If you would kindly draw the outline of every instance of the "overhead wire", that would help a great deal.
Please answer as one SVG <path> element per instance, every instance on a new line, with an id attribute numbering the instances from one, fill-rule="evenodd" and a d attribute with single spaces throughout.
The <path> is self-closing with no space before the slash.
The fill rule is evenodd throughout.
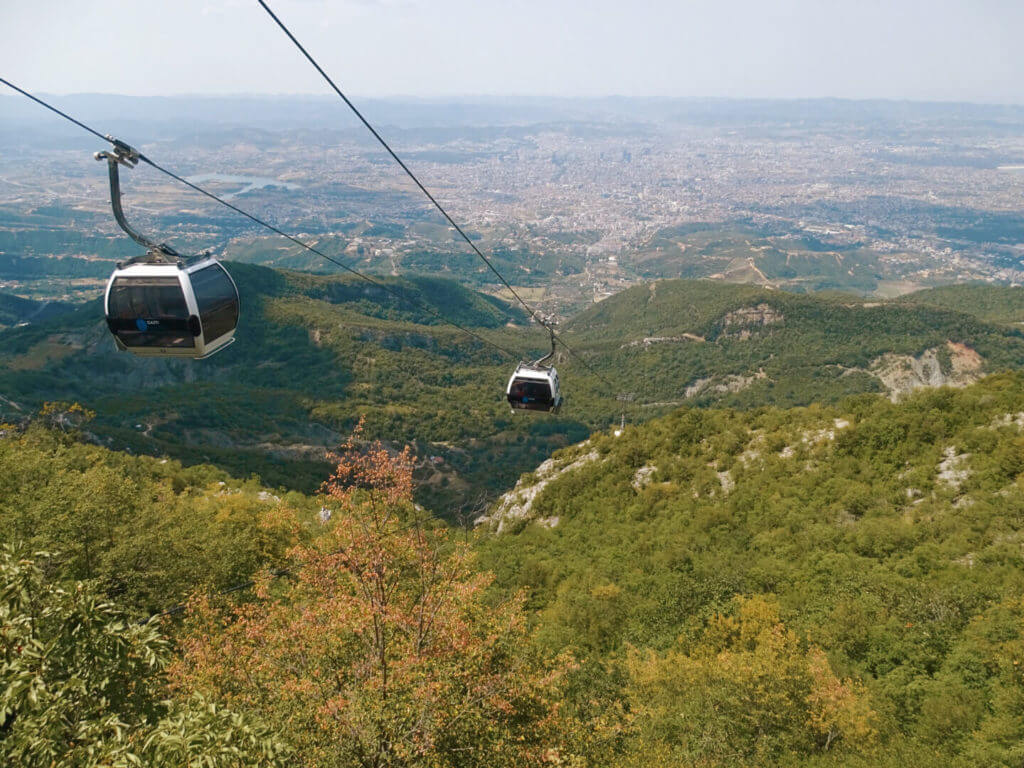
<path id="1" fill-rule="evenodd" d="M 240 208 L 161 166 L 140 152 L 139 159 L 159 171 L 200 193 L 222 204 L 294 243 L 334 264 L 349 273 L 384 290 L 392 296 L 412 305 L 439 320 L 454 327 L 477 340 L 498 350 L 514 359 L 517 357 L 516 353 L 483 337 L 477 333 L 450 319 L 426 304 L 391 288 L 386 284 L 363 273 L 326 254 L 322 251 L 287 233 L 275 226 Z"/>
<path id="2" fill-rule="evenodd" d="M 499 345 L 450 320 L 423 303 L 392 290 L 386 285 L 338 261 L 244 210 L 224 200 L 156 163 L 139 152 L 139 159 L 161 172 L 202 194 L 234 210 L 242 215 L 337 265 L 343 269 L 385 290 L 396 297 L 429 313 L 448 324 L 515 359 L 518 355 Z M 115 140 L 99 132 L 68 114 L 1 77 L 1 83 L 106 142 L 116 145 Z M 183 612 L 185 604 L 178 604 L 167 609 L 154 613 L 137 623 L 145 625 L 158 618 Z M 250 588 L 256 584 L 256 579 L 249 579 L 218 591 L 217 595 L 225 595 Z M 389 538 L 427 522 L 431 522 L 432 518 L 417 518 L 382 537 Z M 291 575 L 292 571 L 286 568 L 272 570 L 270 575 L 276 577 Z M 344 554 L 345 549 L 339 549 L 329 555 Z"/>
<path id="3" fill-rule="evenodd" d="M 255 223 L 334 264 L 343 270 L 383 290 L 394 297 L 423 311 L 446 324 L 450 325 L 486 345 L 498 350 L 512 359 L 518 359 L 519 355 L 505 347 L 484 337 L 470 329 L 448 318 L 425 303 L 392 288 L 386 284 L 349 266 L 344 263 L 255 215 L 229 202 L 155 162 L 139 151 L 139 160 L 184 185 L 251 220 Z M 115 139 L 98 131 L 81 121 L 1 77 L 0 82 L 5 85 L 104 141 L 116 145 Z"/>
<path id="4" fill-rule="evenodd" d="M 512 359 L 519 359 L 520 355 L 448 318 L 428 305 L 393 289 L 387 285 L 349 266 L 255 215 L 231 203 L 162 166 L 139 151 L 139 160 L 184 185 L 247 218 L 255 223 L 334 264 L 345 271 L 380 288 L 389 294 L 456 328 L 486 345 L 498 350 Z M 263 0 L 257 0 L 260 4 L 397 162 L 468 244 L 507 288 L 532 318 L 544 326 L 565 350 L 614 392 L 616 386 L 563 340 L 518 293 L 419 180 L 346 96 L 266 4 Z M 0 83 L 102 140 L 115 145 L 115 139 L 98 131 L 90 126 L 4 78 L 0 77 Z"/>
<path id="5" fill-rule="evenodd" d="M 535 321 L 539 322 L 574 357 L 608 386 L 613 386 L 604 376 L 565 342 L 520 295 L 394 151 L 391 147 L 340 89 L 263 0 L 257 0 L 260 4 L 359 119 L 437 209 Z M 421 310 L 477 340 L 515 359 L 520 356 L 510 350 L 482 336 L 438 312 L 426 304 L 394 290 L 387 285 L 351 267 L 255 215 L 231 203 L 164 167 L 140 151 L 137 158 L 157 171 L 247 218 L 255 223 L 334 264 L 345 271 L 383 290 L 396 298 Z M 4 85 L 103 141 L 116 146 L 118 142 L 110 136 L 101 133 L 85 123 L 0 76 L 0 82 Z M 186 609 L 182 603 L 153 614 L 138 623 L 144 625 L 158 618 L 182 612 Z M 216 594 L 225 595 L 250 588 L 256 584 L 256 579 L 249 579 L 221 590 Z M 418 519 L 387 535 L 393 536 L 425 521 Z M 270 572 L 275 577 L 291 575 L 291 569 L 283 568 Z M 341 554 L 343 550 L 330 554 Z"/>
<path id="6" fill-rule="evenodd" d="M 536 321 L 548 329 L 552 336 L 574 357 L 578 360 L 599 379 L 614 390 L 614 385 L 582 356 L 574 351 L 540 316 L 519 294 L 491 261 L 477 246 L 467 234 L 392 148 L 389 144 L 345 94 L 264 0 L 256 0 L 261 6 L 333 90 L 344 102 L 367 129 L 469 246 L 476 255 L 480 258 L 531 316 Z"/>

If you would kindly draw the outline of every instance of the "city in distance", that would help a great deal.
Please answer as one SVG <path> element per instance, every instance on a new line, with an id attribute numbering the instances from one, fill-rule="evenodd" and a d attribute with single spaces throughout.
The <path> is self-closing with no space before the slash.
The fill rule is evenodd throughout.
<path id="1" fill-rule="evenodd" d="M 1024 162 L 1024 107 L 912 102 L 816 100 L 491 99 L 367 101 L 364 112 L 512 281 L 545 310 L 567 315 L 642 280 L 678 277 L 744 282 L 797 291 L 836 290 L 886 298 L 929 286 L 977 280 L 1015 285 L 1022 277 Z M 441 274 L 497 294 L 497 282 L 337 101 L 314 97 L 149 98 L 74 95 L 56 101 L 174 169 L 294 233 L 307 236 L 357 269 L 386 274 Z M 44 299 L 94 295 L 113 261 L 131 251 L 108 216 L 104 174 L 88 155 L 96 143 L 12 96 L 0 98 L 0 240 L 2 289 Z M 125 175 L 129 209 L 142 228 L 165 238 L 181 251 L 212 247 L 224 258 L 280 267 L 326 271 L 330 265 L 175 183 L 141 168 Z M 63 258 L 50 276 L 41 259 Z"/>

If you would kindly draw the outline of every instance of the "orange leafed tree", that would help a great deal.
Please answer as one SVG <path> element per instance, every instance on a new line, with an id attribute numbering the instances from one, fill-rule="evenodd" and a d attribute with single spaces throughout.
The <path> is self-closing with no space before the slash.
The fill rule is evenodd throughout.
<path id="1" fill-rule="evenodd" d="M 226 701 L 260 712 L 294 748 L 303 766 L 517 766 L 565 761 L 555 743 L 558 690 L 565 664 L 543 667 L 531 651 L 520 598 L 492 605 L 484 598 L 490 577 L 474 572 L 468 549 L 450 542 L 444 530 L 423 522 L 412 500 L 412 457 L 408 448 L 395 456 L 378 443 L 364 451 L 358 446 L 359 428 L 342 449 L 336 470 L 323 489 L 335 509 L 331 528 L 316 544 L 293 549 L 293 579 L 259 582 L 255 601 L 240 607 L 218 607 L 203 598 L 193 601 L 191 633 L 183 643 L 184 656 L 172 671 L 179 687 L 212 692 Z"/>

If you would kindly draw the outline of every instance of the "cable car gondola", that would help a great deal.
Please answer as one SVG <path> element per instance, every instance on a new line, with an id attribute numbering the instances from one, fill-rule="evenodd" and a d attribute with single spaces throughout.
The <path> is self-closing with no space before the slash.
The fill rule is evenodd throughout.
<path id="1" fill-rule="evenodd" d="M 552 349 L 548 355 L 532 363 L 520 362 L 510 377 L 506 390 L 506 398 L 514 412 L 520 410 L 543 411 L 557 413 L 562 403 L 558 374 L 555 367 L 543 364 L 555 355 L 554 333 L 550 326 L 545 324 L 551 336 Z"/>
<path id="2" fill-rule="evenodd" d="M 506 392 L 507 399 L 512 409 L 553 412 L 557 412 L 562 402 L 557 371 L 551 367 L 522 362 L 517 367 L 510 378 Z"/>
<path id="3" fill-rule="evenodd" d="M 134 231 L 125 220 L 120 201 L 118 164 L 133 168 L 139 158 L 138 152 L 122 142 L 114 141 L 114 151 L 96 153 L 96 159 L 108 161 L 112 203 L 115 219 L 130 237 L 148 249 L 146 254 L 118 264 L 107 285 L 104 306 L 107 324 L 119 349 L 141 356 L 158 356 L 206 358 L 233 342 L 239 315 L 239 299 L 236 285 L 224 267 L 211 255 L 202 255 L 186 259 L 164 244 L 157 244 Z"/>
<path id="4" fill-rule="evenodd" d="M 108 282 L 105 300 L 106 321 L 119 349 L 141 356 L 171 356 L 197 358 L 208 357 L 232 342 L 238 319 L 239 302 L 236 286 L 224 267 L 214 257 L 200 257 L 189 261 L 177 261 L 172 263 L 143 261 L 119 265 Z"/>

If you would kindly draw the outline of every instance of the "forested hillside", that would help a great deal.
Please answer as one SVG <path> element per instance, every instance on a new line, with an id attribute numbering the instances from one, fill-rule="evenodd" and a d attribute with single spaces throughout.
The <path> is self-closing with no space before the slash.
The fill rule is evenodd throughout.
<path id="1" fill-rule="evenodd" d="M 625 391 L 634 392 L 640 401 L 752 407 L 767 404 L 786 406 L 832 401 L 849 394 L 884 391 L 895 396 L 922 386 L 961 385 L 977 379 L 982 373 L 1021 367 L 1024 362 L 1024 333 L 1016 328 L 990 324 L 972 313 L 986 308 L 983 301 L 959 301 L 955 310 L 926 303 L 878 302 L 842 294 L 805 295 L 709 281 L 664 280 L 624 291 L 575 316 L 565 330 Z M 993 304 L 1005 301 L 1001 288 L 982 286 L 977 290 Z"/>
<path id="2" fill-rule="evenodd" d="M 65 313 L 71 310 L 72 306 L 61 302 L 45 301 L 36 301 L 5 293 L 0 292 L 0 329 L 24 323 L 41 322 Z"/>
<path id="3" fill-rule="evenodd" d="M 78 406 L 49 406 L 24 431 L 0 423 L 0 541 L 35 551 L 59 553 L 48 565 L 49 574 L 61 580 L 96 579 L 106 592 L 140 617 L 180 603 L 195 588 L 219 589 L 247 579 L 259 569 L 282 562 L 286 549 L 307 535 L 315 518 L 313 501 L 297 493 L 274 492 L 253 481 L 239 481 L 208 465 L 184 467 L 177 461 L 130 455 L 83 442 L 77 427 L 86 426 L 89 414 Z M 282 510 L 288 510 L 304 523 L 297 531 L 282 520 Z"/>
<path id="4" fill-rule="evenodd" d="M 623 700 L 635 719 L 627 749 L 639 766 L 656 754 L 660 765 L 1016 765 L 1022 759 L 1024 682 L 1024 402 L 1024 375 L 993 376 L 965 389 L 922 391 L 897 404 L 872 395 L 847 398 L 832 406 L 747 411 L 686 409 L 615 436 L 602 433 L 558 456 L 515 488 L 492 513 L 481 549 L 481 564 L 495 571 L 503 589 L 525 588 L 538 615 L 538 641 L 547 648 L 573 648 L 582 658 L 580 702 L 597 691 Z"/>
<path id="5" fill-rule="evenodd" d="M 488 594 L 489 578 L 475 569 L 471 550 L 412 502 L 413 455 L 361 441 L 358 430 L 344 445 L 319 497 L 283 494 L 230 478 L 217 470 L 113 452 L 80 441 L 90 414 L 79 406 L 50 404 L 25 427 L 0 426 L 0 760 L 4 765 L 115 766 L 252 768 L 256 766 L 541 766 L 577 758 L 573 748 L 586 740 L 559 708 L 568 664 L 533 647 L 521 596 Z"/>
<path id="6" fill-rule="evenodd" d="M 242 314 L 235 344 L 202 362 L 143 360 L 115 352 L 98 301 L 0 333 L 0 413 L 14 419 L 49 400 L 79 401 L 98 413 L 89 429 L 110 447 L 218 465 L 240 477 L 256 473 L 269 482 L 307 491 L 315 490 L 328 466 L 324 453 L 362 417 L 368 437 L 417 446 L 419 501 L 442 511 L 499 494 L 555 451 L 619 420 L 643 421 L 682 405 L 753 407 L 831 402 L 856 393 L 881 392 L 895 397 L 921 387 L 968 384 L 985 374 L 1024 366 L 1024 332 L 1001 319 L 1017 296 L 994 286 L 969 287 L 977 295 L 949 309 L 926 302 L 868 302 L 845 294 L 801 295 L 711 281 L 668 280 L 634 288 L 596 304 L 562 325 L 561 334 L 577 356 L 560 347 L 557 362 L 567 404 L 558 417 L 526 418 L 511 415 L 502 395 L 517 357 L 541 356 L 547 343 L 543 333 L 506 302 L 435 277 L 384 278 L 391 289 L 443 314 L 509 351 L 506 355 L 373 285 L 346 277 L 311 275 L 231 263 L 242 297 Z M 1000 321 L 990 323 L 971 314 L 973 310 Z"/>
<path id="7" fill-rule="evenodd" d="M 0 647 L 15 679 L 39 681 L 8 689 L 18 719 L 0 719 L 4 756 L 80 753 L 83 766 L 116 747 L 161 766 L 218 753 L 227 765 L 363 765 L 361 754 L 387 755 L 400 742 L 395 765 L 756 766 L 992 766 L 1018 764 L 1024 739 L 1024 601 L 1024 374 L 996 375 L 963 389 L 926 390 L 896 403 L 872 394 L 796 409 L 684 409 L 620 433 L 597 433 L 528 474 L 477 529 L 467 548 L 411 503 L 413 457 L 350 437 L 321 497 L 274 491 L 211 468 L 119 453 L 81 442 L 90 414 L 77 406 L 48 406 L 25 427 L 0 426 L 0 567 L 13 634 L 0 636 Z M 131 620 L 174 605 L 192 593 L 184 619 L 133 628 Z M 97 639 L 92 657 L 72 652 L 60 627 Z M 75 692 L 83 678 L 102 688 L 106 710 Z M 57 648 L 42 667 L 11 643 Z M 253 589 L 215 595 L 255 575 Z M 113 710 L 125 724 L 115 733 L 104 718 Z M 78 742 L 60 736 L 77 722 Z"/>
<path id="8" fill-rule="evenodd" d="M 419 474 L 424 500 L 467 496 L 484 489 L 500 490 L 555 449 L 584 438 L 588 429 L 571 419 L 540 423 L 511 419 L 500 397 L 513 360 L 379 288 L 358 280 L 280 272 L 236 263 L 229 266 L 242 294 L 242 313 L 235 344 L 206 361 L 145 360 L 116 352 L 104 324 L 99 300 L 60 317 L 0 334 L 0 394 L 28 411 L 48 400 L 80 401 L 98 413 L 90 429 L 112 447 L 168 455 L 190 463 L 209 461 L 243 476 L 256 472 L 269 482 L 309 491 L 317 488 L 329 466 L 324 452 L 362 417 L 369 435 L 398 443 L 415 442 L 424 461 Z M 539 354 L 546 340 L 525 324 L 523 314 L 498 300 L 463 288 L 450 281 L 423 277 L 407 280 L 382 278 L 391 290 L 471 328 L 502 346 Z M 0 413 L 15 418 L 20 412 L 0 399 Z"/>
<path id="9" fill-rule="evenodd" d="M 899 302 L 905 304 L 926 304 L 967 313 L 989 322 L 1020 325 L 1024 320 L 1024 288 L 976 283 L 946 286 L 914 292 L 900 297 Z"/>

